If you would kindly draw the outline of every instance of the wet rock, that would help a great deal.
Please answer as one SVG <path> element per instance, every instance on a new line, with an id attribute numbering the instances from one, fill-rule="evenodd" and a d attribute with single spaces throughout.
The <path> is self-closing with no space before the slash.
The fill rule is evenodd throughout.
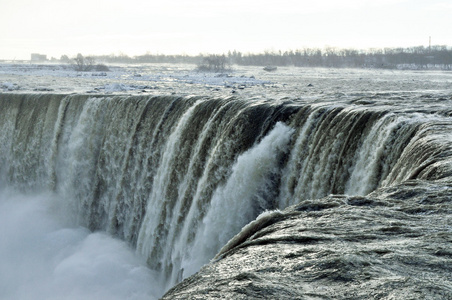
<path id="1" fill-rule="evenodd" d="M 444 181 L 439 184 L 417 181 L 379 190 L 366 197 L 356 197 L 332 196 L 313 201 L 304 201 L 281 212 L 276 211 L 260 217 L 248 225 L 224 247 L 212 262 L 204 266 L 200 271 L 169 290 L 163 299 L 396 299 L 451 299 L 452 291 L 452 256 L 448 246 L 452 238 L 451 221 L 443 206 L 452 207 L 452 187 L 441 195 L 443 201 L 425 201 L 437 198 L 437 187 L 444 187 Z M 408 209 L 422 207 L 423 214 L 407 214 Z"/>

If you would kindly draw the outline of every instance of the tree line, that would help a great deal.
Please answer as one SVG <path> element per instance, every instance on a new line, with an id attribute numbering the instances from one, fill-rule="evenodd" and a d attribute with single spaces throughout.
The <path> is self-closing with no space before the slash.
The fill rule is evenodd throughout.
<path id="1" fill-rule="evenodd" d="M 261 54 L 245 55 L 233 52 L 231 56 L 236 64 L 243 65 L 263 65 L 286 66 L 314 67 L 349 68 L 386 68 L 390 69 L 399 68 L 424 69 L 443 69 L 452 70 L 452 49 L 445 46 L 436 46 L 428 47 L 418 46 L 420 47 L 402 48 L 391 48 L 362 50 L 350 49 L 326 48 L 322 49 L 314 48 L 307 48 L 295 51 L 277 52 L 266 52 Z"/>
<path id="2" fill-rule="evenodd" d="M 452 70 L 452 48 L 440 45 L 428 47 L 423 46 L 403 48 L 390 48 L 359 50 L 355 49 L 343 49 L 330 47 L 322 48 L 307 48 L 285 51 L 266 51 L 262 53 L 244 53 L 237 51 L 230 51 L 224 54 L 177 55 L 153 54 L 149 53 L 131 57 L 125 54 L 95 56 L 91 56 L 94 60 L 106 63 L 182 63 L 204 65 L 208 62 L 219 61 L 223 64 L 246 66 L 286 66 L 309 67 L 348 68 L 382 68 L 393 69 L 397 68 L 408 69 L 437 69 Z M 60 59 L 64 61 L 70 59 L 65 55 Z"/>

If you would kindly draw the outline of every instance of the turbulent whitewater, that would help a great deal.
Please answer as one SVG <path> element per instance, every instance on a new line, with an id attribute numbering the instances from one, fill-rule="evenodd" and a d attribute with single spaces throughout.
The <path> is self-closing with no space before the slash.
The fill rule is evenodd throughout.
<path id="1" fill-rule="evenodd" d="M 361 247 L 360 251 L 368 250 L 369 265 L 376 259 L 372 245 L 365 245 L 365 233 L 357 246 L 355 240 L 343 245 L 344 255 L 324 253 L 323 243 L 317 250 L 312 245 L 335 238 L 347 243 L 346 235 L 359 239 L 357 231 L 364 221 L 379 220 L 390 234 L 376 237 L 372 242 L 380 247 L 397 236 L 404 241 L 407 228 L 395 224 L 410 214 L 412 239 L 422 239 L 430 224 L 442 238 L 435 241 L 443 269 L 436 278 L 430 277 L 415 283 L 437 284 L 442 296 L 450 292 L 450 261 L 451 224 L 452 126 L 451 94 L 413 94 L 405 93 L 338 95 L 315 100 L 288 97 L 277 100 L 224 95 L 119 95 L 8 93 L 0 94 L 0 187 L 12 195 L 47 195 L 63 205 L 78 226 L 123 240 L 143 258 L 151 271 L 143 275 L 157 291 L 157 296 L 197 271 L 217 255 L 206 268 L 220 268 L 222 261 L 251 245 L 260 247 L 260 251 L 273 251 L 271 245 L 277 239 L 285 244 L 309 243 L 310 248 L 295 254 L 285 253 L 288 258 L 313 256 L 316 251 L 333 260 L 304 265 L 315 275 L 292 291 L 295 296 L 310 295 L 347 297 L 338 284 L 324 281 L 342 275 L 353 281 L 366 279 L 354 277 L 347 260 L 348 247 Z M 265 228 L 273 224 L 295 230 L 264 240 Z M 316 232 L 320 218 L 326 227 L 345 223 L 345 232 Z M 338 273 L 320 275 L 314 272 L 326 263 L 333 264 Z M 316 280 L 326 287 L 325 293 L 306 289 L 307 282 Z M 429 270 L 413 257 L 413 278 Z M 301 281 L 293 267 L 276 271 L 296 281 Z M 259 282 L 258 272 L 239 275 L 242 281 Z M 261 257 L 267 271 L 271 268 L 263 253 L 252 256 L 258 266 Z M 211 279 L 235 272 L 209 270 Z M 277 297 L 278 287 L 272 285 L 260 288 Z M 440 199 L 425 209 L 422 201 L 430 201 L 433 196 Z M 358 215 L 353 222 L 345 220 L 351 210 Z M 202 273 L 184 282 L 186 286 L 201 277 Z M 402 212 L 386 207 L 403 206 Z M 385 283 L 391 282 L 391 277 L 385 272 Z M 435 217 L 441 219 L 442 226 L 434 222 Z M 395 270 L 400 262 L 393 258 Z M 263 296 L 257 292 L 247 297 Z M 306 237 L 301 232 L 313 231 Z M 333 248 L 341 244 L 336 239 Z M 361 287 L 351 284 L 350 289 Z M 327 292 L 336 289 L 336 294 Z"/>

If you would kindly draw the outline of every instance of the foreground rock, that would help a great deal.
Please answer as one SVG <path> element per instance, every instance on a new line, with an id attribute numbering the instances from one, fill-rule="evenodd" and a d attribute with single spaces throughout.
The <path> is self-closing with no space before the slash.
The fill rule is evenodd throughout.
<path id="1" fill-rule="evenodd" d="M 163 299 L 209 299 L 213 298 L 234 299 L 426 299 L 452 299 L 452 183 L 443 181 L 434 183 L 410 181 L 400 186 L 382 189 L 365 197 L 330 196 L 319 200 L 305 201 L 282 212 L 265 213 L 248 225 L 222 249 L 215 259 L 196 274 L 188 278 L 167 292 Z"/>

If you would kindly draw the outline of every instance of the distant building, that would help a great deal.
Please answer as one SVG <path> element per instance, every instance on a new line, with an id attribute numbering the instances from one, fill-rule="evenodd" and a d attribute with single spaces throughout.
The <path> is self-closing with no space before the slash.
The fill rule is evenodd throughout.
<path id="1" fill-rule="evenodd" d="M 40 54 L 36 53 L 32 53 L 31 56 L 31 61 L 45 61 L 47 60 L 47 56 L 45 55 Z"/>

